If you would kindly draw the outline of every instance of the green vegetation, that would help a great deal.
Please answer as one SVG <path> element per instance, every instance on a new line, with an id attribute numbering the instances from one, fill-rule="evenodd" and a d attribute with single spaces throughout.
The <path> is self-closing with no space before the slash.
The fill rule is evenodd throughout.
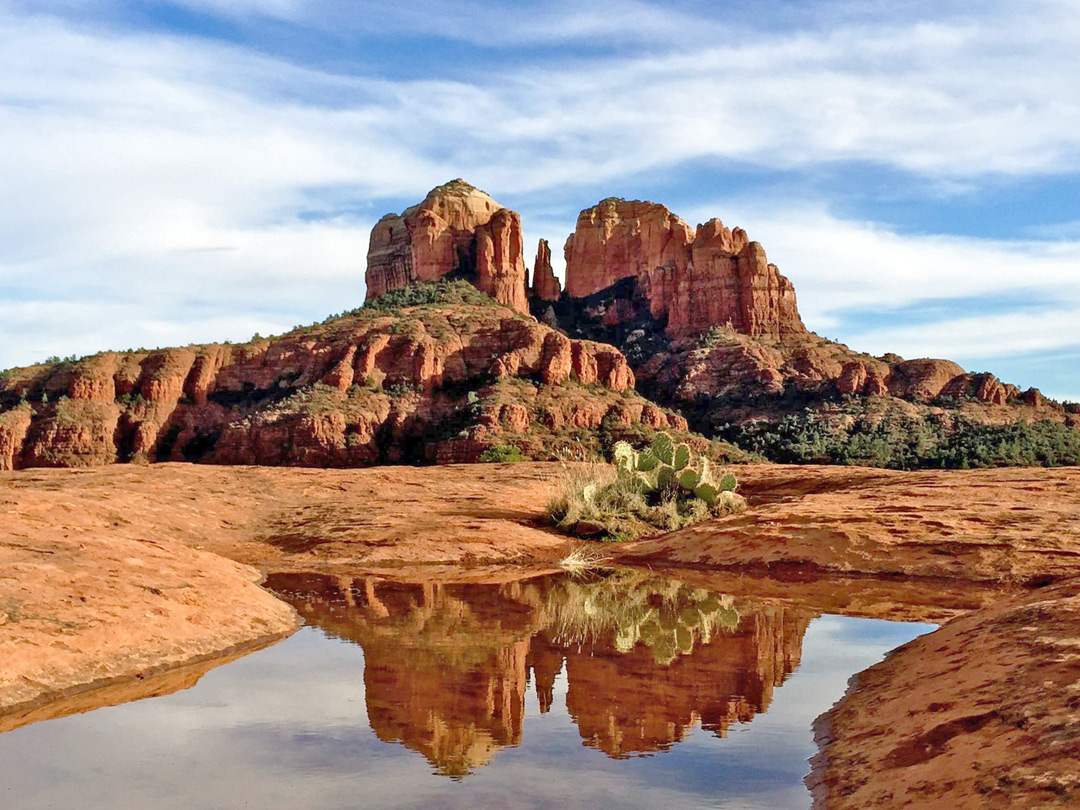
<path id="1" fill-rule="evenodd" d="M 43 362 L 44 365 L 57 366 L 62 366 L 71 365 L 79 361 L 81 358 L 73 354 L 65 357 L 55 356 L 48 356 Z"/>
<path id="2" fill-rule="evenodd" d="M 309 325 L 295 325 L 291 332 L 302 331 L 348 317 L 358 317 L 364 319 L 372 319 L 389 316 L 401 317 L 403 308 L 458 305 L 467 306 L 500 306 L 497 302 L 468 282 L 460 279 L 452 280 L 443 279 L 435 282 L 416 283 L 398 290 L 391 291 L 358 307 L 330 315 L 322 320 Z M 519 312 L 514 317 L 524 317 Z"/>
<path id="3" fill-rule="evenodd" d="M 825 414 L 808 409 L 800 413 L 786 416 L 777 422 L 761 422 L 724 428 L 720 435 L 746 449 L 780 463 L 828 463 L 908 469 L 929 468 L 958 469 L 1015 466 L 1061 466 L 1080 465 L 1080 431 L 1065 425 L 1046 421 L 1028 424 L 990 425 L 975 423 L 960 417 L 929 416 L 920 418 L 895 414 L 853 416 L 848 414 Z"/>
<path id="4" fill-rule="evenodd" d="M 407 307 L 456 305 L 497 306 L 496 302 L 467 281 L 461 280 L 441 280 L 434 282 L 416 284 L 387 293 L 366 303 L 362 309 L 395 312 Z"/>
<path id="5" fill-rule="evenodd" d="M 515 446 L 503 444 L 490 447 L 483 451 L 480 456 L 480 462 L 497 463 L 518 462 L 524 460 L 519 448 Z"/>
<path id="6" fill-rule="evenodd" d="M 126 407 L 137 407 L 145 404 L 145 400 L 141 393 L 127 393 L 117 396 L 116 401 L 117 403 Z"/>
<path id="7" fill-rule="evenodd" d="M 746 507 L 745 501 L 734 492 L 737 482 L 732 474 L 717 476 L 706 457 L 696 456 L 687 443 L 676 443 L 667 432 L 658 432 L 649 448 L 638 453 L 627 443 L 618 443 L 614 450 L 615 468 L 605 465 L 567 466 L 559 493 L 547 506 L 549 518 L 562 529 L 577 535 L 617 540 L 631 539 L 658 531 L 669 531 L 687 526 L 717 514 L 740 511 Z"/>

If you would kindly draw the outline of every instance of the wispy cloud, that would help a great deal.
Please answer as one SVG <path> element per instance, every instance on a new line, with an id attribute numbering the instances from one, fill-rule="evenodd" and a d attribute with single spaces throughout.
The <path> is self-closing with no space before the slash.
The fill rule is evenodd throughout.
<path id="1" fill-rule="evenodd" d="M 908 357 L 991 358 L 1080 345 L 1080 241 L 1015 241 L 945 235 L 903 234 L 877 223 L 841 219 L 820 208 L 758 204 L 738 200 L 707 205 L 690 212 L 695 221 L 705 220 L 709 212 L 730 211 L 730 225 L 745 224 L 752 238 L 765 244 L 769 257 L 795 284 L 802 314 L 809 328 L 846 341 L 855 348 L 877 354 L 892 351 Z M 933 306 L 934 317 L 905 323 L 906 311 L 921 304 Z"/>

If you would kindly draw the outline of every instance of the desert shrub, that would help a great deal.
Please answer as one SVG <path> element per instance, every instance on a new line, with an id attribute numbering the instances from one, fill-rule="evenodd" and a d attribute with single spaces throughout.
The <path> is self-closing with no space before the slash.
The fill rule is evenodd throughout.
<path id="1" fill-rule="evenodd" d="M 696 457 L 686 443 L 676 444 L 668 433 L 656 433 L 652 446 L 638 453 L 627 443 L 619 443 L 614 451 L 615 465 L 595 464 L 566 467 L 558 492 L 547 505 L 547 513 L 552 522 L 563 530 L 577 535 L 617 540 L 631 539 L 656 532 L 678 529 L 715 515 L 745 509 L 745 501 L 735 493 L 736 481 L 732 474 L 717 475 L 705 457 Z"/>
<path id="2" fill-rule="evenodd" d="M 441 280 L 434 282 L 416 284 L 387 293 L 366 303 L 362 309 L 395 312 L 407 307 L 449 305 L 469 305 L 486 306 L 497 305 L 494 300 L 466 281 L 460 280 L 449 281 Z"/>
<path id="3" fill-rule="evenodd" d="M 485 449 L 481 454 L 479 459 L 481 462 L 494 463 L 518 462 L 524 460 L 519 448 L 513 445 L 496 445 Z"/>
<path id="4" fill-rule="evenodd" d="M 807 410 L 801 413 L 788 415 L 777 422 L 761 422 L 724 428 L 720 435 L 748 450 L 780 463 L 826 463 L 907 469 L 930 468 L 956 469 L 1013 466 L 1067 466 L 1080 464 L 1080 431 L 1065 425 L 1047 421 L 1004 425 L 986 425 L 959 418 L 948 420 L 930 417 L 919 418 L 889 414 L 878 417 L 839 418 Z"/>
<path id="5" fill-rule="evenodd" d="M 117 403 L 126 407 L 136 407 L 144 404 L 145 400 L 141 393 L 132 392 L 119 395 L 115 398 Z"/>

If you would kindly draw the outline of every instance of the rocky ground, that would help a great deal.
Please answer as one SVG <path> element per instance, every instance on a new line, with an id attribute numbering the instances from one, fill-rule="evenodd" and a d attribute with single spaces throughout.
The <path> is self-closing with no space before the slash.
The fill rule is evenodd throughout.
<path id="1" fill-rule="evenodd" d="M 777 573 L 786 571 L 933 578 L 952 581 L 979 581 L 1039 584 L 1049 578 L 1080 575 L 1080 468 L 902 472 L 850 466 L 748 466 L 742 476 L 743 492 L 754 507 L 743 514 L 627 545 L 621 560 L 694 567 L 755 569 Z"/>
<path id="2" fill-rule="evenodd" d="M 1080 624 L 1075 604 L 1080 565 L 1080 469 L 904 473 L 854 468 L 751 465 L 738 469 L 749 512 L 630 545 L 602 547 L 615 563 L 663 568 L 688 582 L 782 602 L 795 598 L 826 612 L 947 622 L 941 630 L 915 641 L 864 674 L 845 700 L 818 724 L 822 750 L 812 778 L 820 807 L 1040 807 L 1080 800 L 1074 771 Z M 334 470 L 186 465 L 119 465 L 89 470 L 35 470 L 0 473 L 0 661 L 0 731 L 34 720 L 185 687 L 219 656 L 269 642 L 296 627 L 293 611 L 256 586 L 261 571 L 390 572 L 420 563 L 433 578 L 550 571 L 575 543 L 543 526 L 540 516 L 561 465 L 528 464 Z"/>
<path id="3" fill-rule="evenodd" d="M 294 611 L 257 586 L 261 570 L 319 568 L 349 563 L 369 571 L 427 562 L 447 575 L 478 564 L 524 567 L 559 558 L 567 538 L 533 525 L 550 485 L 551 467 L 493 465 L 327 471 L 166 464 L 162 465 L 119 465 L 91 470 L 42 470 L 0 474 L 0 662 L 0 729 L 42 716 L 41 707 L 60 697 L 73 710 L 132 697 L 132 690 L 117 685 L 272 640 L 297 628 Z M 113 689 L 94 698 L 71 700 L 87 690 L 107 685 Z"/>
<path id="4" fill-rule="evenodd" d="M 899 649 L 883 662 L 855 676 L 849 695 L 815 724 L 820 751 L 809 782 L 818 806 L 836 810 L 878 808 L 918 808 L 922 810 L 990 810 L 998 808 L 1077 807 L 1080 796 L 1080 585 L 1075 580 L 1008 599 L 957 619 Z"/>

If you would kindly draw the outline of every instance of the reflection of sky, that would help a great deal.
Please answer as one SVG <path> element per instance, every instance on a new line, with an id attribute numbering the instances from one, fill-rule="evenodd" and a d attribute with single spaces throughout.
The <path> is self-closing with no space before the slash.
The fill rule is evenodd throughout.
<path id="1" fill-rule="evenodd" d="M 813 622 L 805 635 L 801 667 L 776 694 L 770 710 L 746 725 L 733 725 L 725 741 L 699 729 L 671 750 L 651 757 L 616 760 L 584 745 L 565 709 L 566 680 L 557 679 L 552 713 L 541 716 L 534 693 L 528 693 L 522 746 L 499 751 L 492 763 L 459 782 L 433 775 L 425 758 L 401 746 L 380 743 L 368 727 L 363 694 L 362 648 L 307 628 L 279 645 L 208 673 L 196 687 L 180 693 L 39 724 L 0 735 L 0 759 L 5 770 L 0 805 L 23 810 L 52 807 L 121 810 L 260 807 L 265 808 L 523 808 L 790 808 L 810 806 L 803 784 L 807 758 L 815 752 L 810 723 L 843 694 L 849 676 L 880 660 L 887 651 L 932 628 L 927 626 L 825 616 Z"/>

